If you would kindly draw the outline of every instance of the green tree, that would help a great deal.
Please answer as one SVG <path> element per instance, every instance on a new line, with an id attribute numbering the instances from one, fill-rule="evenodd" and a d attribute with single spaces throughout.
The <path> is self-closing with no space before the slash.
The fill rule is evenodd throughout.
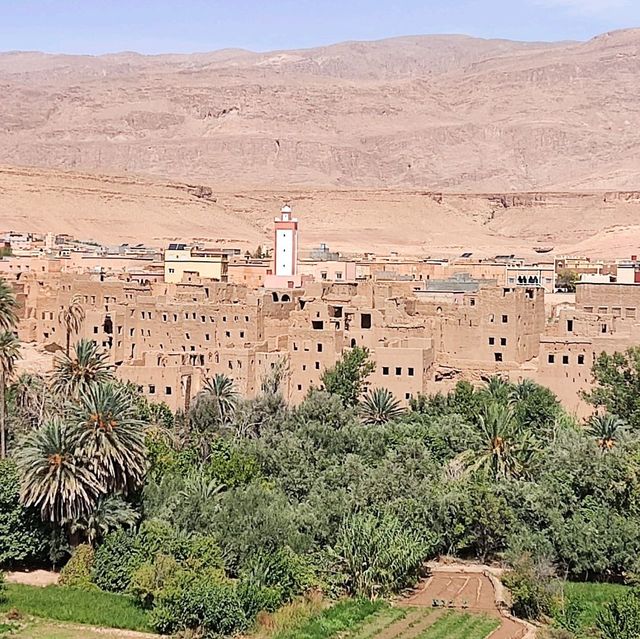
<path id="1" fill-rule="evenodd" d="M 68 306 L 62 308 L 58 315 L 58 320 L 65 328 L 66 339 L 65 348 L 65 353 L 68 358 L 70 354 L 70 345 L 71 335 L 78 333 L 85 319 L 86 315 L 84 308 L 81 303 L 79 296 L 74 296 L 71 300 Z"/>
<path id="2" fill-rule="evenodd" d="M 388 389 L 380 388 L 376 388 L 368 393 L 362 400 L 360 408 L 360 413 L 363 419 L 366 424 L 383 424 L 391 420 L 400 416 L 403 412 L 399 402 Z"/>
<path id="3" fill-rule="evenodd" d="M 322 376 L 322 383 L 325 390 L 340 397 L 346 406 L 356 406 L 367 386 L 367 378 L 375 369 L 375 363 L 370 360 L 368 349 L 359 347 L 354 347 L 344 353 L 340 361 L 333 367 L 326 370 Z"/>
<path id="4" fill-rule="evenodd" d="M 28 507 L 33 507 L 39 510 L 43 520 L 64 526 L 89 515 L 98 497 L 103 491 L 103 487 L 93 471 L 88 467 L 85 460 L 77 456 L 79 432 L 58 419 L 52 419 L 25 435 L 16 451 L 16 461 L 21 474 L 21 486 L 20 495 L 22 503 Z"/>
<path id="5" fill-rule="evenodd" d="M 640 347 L 633 347 L 622 353 L 616 352 L 611 355 L 603 352 L 593 364 L 592 371 L 594 386 L 591 391 L 584 393 L 585 399 L 594 406 L 606 408 L 607 412 L 621 417 L 634 429 L 640 429 Z"/>
<path id="6" fill-rule="evenodd" d="M 572 293 L 576 291 L 576 285 L 580 279 L 580 274 L 575 271 L 568 269 L 563 269 L 558 272 L 556 279 L 556 287 Z"/>
<path id="7" fill-rule="evenodd" d="M 121 492 L 125 494 L 140 487 L 147 468 L 144 424 L 137 418 L 136 407 L 131 397 L 121 385 L 108 383 L 89 385 L 81 394 L 77 404 L 73 406 L 71 418 L 77 434 L 77 445 L 82 455 L 95 475 L 100 481 L 106 492 Z"/>
<path id="8" fill-rule="evenodd" d="M 5 459 L 7 450 L 6 441 L 6 425 L 7 407 L 6 396 L 7 384 L 14 370 L 15 364 L 20 356 L 20 345 L 18 340 L 11 331 L 5 331 L 0 334 L 0 457 Z"/>
<path id="9" fill-rule="evenodd" d="M 611 450 L 620 440 L 624 436 L 627 426 L 624 421 L 615 415 L 607 413 L 592 416 L 589 420 L 587 426 L 587 433 L 596 440 L 598 447 L 604 452 Z"/>
<path id="10" fill-rule="evenodd" d="M 74 357 L 63 354 L 57 357 L 54 363 L 54 371 L 52 377 L 52 389 L 65 397 L 76 397 L 86 391 L 90 386 L 114 380 L 113 367 L 108 362 L 108 357 L 107 353 L 98 348 L 93 341 L 82 339 L 74 345 Z"/>

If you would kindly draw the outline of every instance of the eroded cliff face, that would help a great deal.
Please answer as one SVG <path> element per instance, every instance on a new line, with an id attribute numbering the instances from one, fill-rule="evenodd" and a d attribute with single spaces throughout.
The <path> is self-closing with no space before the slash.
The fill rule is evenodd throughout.
<path id="1" fill-rule="evenodd" d="M 390 251 L 423 257 L 456 256 L 471 250 L 476 257 L 510 253 L 534 257 L 534 247 L 553 247 L 553 254 L 574 253 L 620 258 L 637 253 L 640 245 L 640 194 L 635 192 L 615 193 L 520 193 L 460 194 L 419 190 L 286 188 L 276 190 L 232 189 L 227 184 L 168 181 L 133 176 L 103 175 L 0 166 L 0 219 L 4 228 L 22 231 L 61 232 L 109 243 L 142 241 L 161 246 L 176 240 L 231 244 L 254 251 L 257 245 L 272 243 L 273 217 L 284 201 L 291 201 L 301 222 L 301 244 L 309 249 L 323 242 L 346 253 L 371 251 L 387 255 Z"/>
<path id="2" fill-rule="evenodd" d="M 272 188 L 274 184 L 343 188 L 391 188 L 527 194 L 499 197 L 496 206 L 516 206 L 540 198 L 531 191 L 604 189 L 611 191 L 635 189 L 640 175 L 640 102 L 636 99 L 640 75 L 640 30 L 609 34 L 585 43 L 533 44 L 454 37 L 414 37 L 367 43 L 348 43 L 304 51 L 285 51 L 257 54 L 244 51 L 225 51 L 187 56 L 146 56 L 123 54 L 97 57 L 0 54 L 0 162 L 71 170 L 143 174 L 243 188 Z"/>

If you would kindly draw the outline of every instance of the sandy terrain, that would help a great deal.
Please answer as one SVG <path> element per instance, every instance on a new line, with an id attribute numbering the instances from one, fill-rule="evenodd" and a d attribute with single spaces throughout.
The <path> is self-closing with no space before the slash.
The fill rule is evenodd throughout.
<path id="1" fill-rule="evenodd" d="M 555 246 L 555 252 L 625 257 L 637 252 L 640 241 L 640 191 L 576 193 L 562 192 L 463 194 L 413 190 L 364 189 L 354 190 L 282 188 L 267 190 L 230 189 L 228 185 L 202 184 L 213 190 L 210 199 L 196 196 L 198 184 L 156 180 L 131 176 L 100 175 L 0 166 L 0 229 L 65 233 L 106 243 L 141 242 L 164 246 L 170 241 L 196 239 L 204 244 L 222 243 L 253 250 L 260 243 L 272 243 L 272 221 L 284 200 L 291 201 L 301 222 L 301 244 L 304 250 L 323 243 L 348 253 L 369 251 L 427 256 L 449 256 L 472 250 L 476 256 L 512 253 L 534 257 L 534 246 Z"/>

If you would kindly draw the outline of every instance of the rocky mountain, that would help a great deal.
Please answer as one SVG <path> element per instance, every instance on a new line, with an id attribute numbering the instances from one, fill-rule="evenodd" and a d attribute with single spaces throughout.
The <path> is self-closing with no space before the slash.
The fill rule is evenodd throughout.
<path id="1" fill-rule="evenodd" d="M 632 190 L 640 185 L 640 29 L 606 34 L 585 43 L 523 43 L 452 36 L 413 36 L 374 42 L 352 42 L 308 50 L 263 53 L 229 50 L 201 54 L 146 56 L 124 53 L 95 57 L 16 52 L 0 54 L 0 163 L 80 171 L 157 176 L 227 188 L 299 187 L 438 190 L 470 192 Z"/>

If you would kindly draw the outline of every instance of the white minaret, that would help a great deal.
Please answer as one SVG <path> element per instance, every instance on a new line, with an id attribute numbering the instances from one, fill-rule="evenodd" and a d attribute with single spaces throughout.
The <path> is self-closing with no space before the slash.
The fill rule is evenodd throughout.
<path id="1" fill-rule="evenodd" d="M 284 205 L 281 210 L 281 217 L 275 219 L 274 260 L 274 272 L 276 276 L 283 277 L 291 277 L 295 276 L 297 272 L 298 250 L 298 220 L 292 217 L 292 208 L 288 205 Z"/>

